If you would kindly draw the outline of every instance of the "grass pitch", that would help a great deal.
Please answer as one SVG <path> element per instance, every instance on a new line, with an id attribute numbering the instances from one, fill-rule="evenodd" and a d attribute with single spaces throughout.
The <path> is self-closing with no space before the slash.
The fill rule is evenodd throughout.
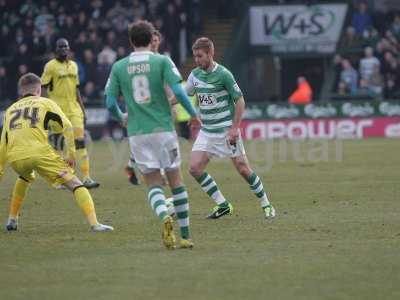
<path id="1" fill-rule="evenodd" d="M 195 249 L 168 251 L 163 248 L 160 237 L 160 223 L 149 208 L 144 187 L 133 187 L 128 183 L 121 169 L 128 156 L 126 144 L 96 143 L 91 148 L 93 176 L 102 183 L 101 188 L 92 192 L 100 221 L 115 226 L 115 233 L 93 234 L 88 232 L 88 226 L 69 193 L 52 189 L 40 179 L 33 185 L 23 206 L 20 222 L 20 231 L 11 233 L 0 232 L 0 299 L 253 299 L 400 299 L 400 191 L 399 176 L 400 156 L 398 140 L 371 139 L 334 143 L 316 142 L 266 144 L 262 142 L 247 143 L 247 151 L 254 167 L 264 183 L 277 210 L 278 218 L 270 223 L 263 219 L 258 203 L 246 184 L 235 172 L 229 161 L 213 161 L 207 170 L 213 175 L 222 191 L 235 207 L 234 215 L 213 221 L 203 219 L 214 205 L 185 172 L 185 180 L 190 194 L 192 230 L 195 243 Z M 16 175 L 10 170 L 0 184 L 0 215 L 2 223 L 7 218 L 9 198 Z M 182 148 L 185 171 L 190 144 L 184 143 Z"/>

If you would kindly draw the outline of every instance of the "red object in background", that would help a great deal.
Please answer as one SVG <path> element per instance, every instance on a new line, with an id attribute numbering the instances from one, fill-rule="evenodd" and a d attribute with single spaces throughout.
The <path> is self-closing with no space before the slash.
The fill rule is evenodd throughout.
<path id="1" fill-rule="evenodd" d="M 292 104 L 307 104 L 311 102 L 313 92 L 311 87 L 307 80 L 303 77 L 299 77 L 298 80 L 298 86 L 297 88 L 292 94 L 289 98 L 289 103 Z"/>

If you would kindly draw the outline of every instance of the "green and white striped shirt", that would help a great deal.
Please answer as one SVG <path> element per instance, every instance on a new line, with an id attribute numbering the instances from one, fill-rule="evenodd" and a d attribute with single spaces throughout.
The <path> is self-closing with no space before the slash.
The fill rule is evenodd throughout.
<path id="1" fill-rule="evenodd" d="M 227 128 L 231 126 L 234 117 L 236 100 L 240 98 L 243 95 L 231 72 L 223 66 L 216 63 L 212 71 L 208 72 L 200 68 L 194 68 L 188 78 L 186 86 L 186 90 L 189 95 L 196 95 L 199 104 L 200 112 L 200 118 L 203 124 L 202 130 L 213 133 L 224 132 Z"/>

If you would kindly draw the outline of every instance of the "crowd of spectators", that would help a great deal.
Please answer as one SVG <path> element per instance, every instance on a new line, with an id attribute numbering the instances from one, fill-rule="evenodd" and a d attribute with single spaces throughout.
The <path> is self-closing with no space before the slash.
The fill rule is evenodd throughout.
<path id="1" fill-rule="evenodd" d="M 356 6 L 352 15 L 350 24 L 346 29 L 338 48 L 340 54 L 336 55 L 334 59 L 337 77 L 335 88 L 336 92 L 340 95 L 353 97 L 366 96 L 381 99 L 388 99 L 395 98 L 400 96 L 400 11 L 393 10 L 381 11 L 376 9 L 373 13 L 366 2 L 359 2 Z"/>
<path id="2" fill-rule="evenodd" d="M 52 58 L 56 39 L 64 36 L 70 43 L 72 58 L 78 63 L 82 94 L 85 101 L 92 101 L 99 98 L 108 76 L 112 63 L 128 54 L 130 50 L 127 37 L 127 28 L 129 23 L 141 19 L 146 19 L 153 22 L 163 35 L 161 47 L 162 52 L 168 53 L 178 66 L 185 60 L 191 42 L 201 29 L 200 0 L 121 0 L 117 1 L 95 0 L 78 1 L 56 0 L 0 0 L 0 100 L 14 99 L 17 95 L 16 80 L 23 74 L 31 71 L 41 75 L 45 63 Z"/>

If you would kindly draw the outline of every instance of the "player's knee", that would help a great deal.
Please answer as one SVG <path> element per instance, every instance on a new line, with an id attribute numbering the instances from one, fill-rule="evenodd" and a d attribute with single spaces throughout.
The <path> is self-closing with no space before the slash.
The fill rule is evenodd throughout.
<path id="1" fill-rule="evenodd" d="M 200 167 L 200 165 L 196 164 L 190 164 L 189 169 L 189 173 L 194 177 L 200 177 L 202 175 L 203 171 Z"/>
<path id="2" fill-rule="evenodd" d="M 243 162 L 241 162 L 237 164 L 236 167 L 239 173 L 242 177 L 247 178 L 251 175 L 251 171 L 247 164 Z"/>
<path id="3" fill-rule="evenodd" d="M 84 185 L 82 183 L 76 176 L 70 180 L 64 183 L 63 185 L 69 190 L 73 192 L 76 189 Z"/>
<path id="4" fill-rule="evenodd" d="M 33 174 L 28 175 L 30 176 L 20 176 L 19 175 L 18 180 L 21 180 L 28 184 L 30 184 L 34 182 L 35 180 L 35 175 Z"/>
<path id="5" fill-rule="evenodd" d="M 83 139 L 75 139 L 75 146 L 76 150 L 83 149 L 86 147 L 85 142 L 85 140 Z"/>

